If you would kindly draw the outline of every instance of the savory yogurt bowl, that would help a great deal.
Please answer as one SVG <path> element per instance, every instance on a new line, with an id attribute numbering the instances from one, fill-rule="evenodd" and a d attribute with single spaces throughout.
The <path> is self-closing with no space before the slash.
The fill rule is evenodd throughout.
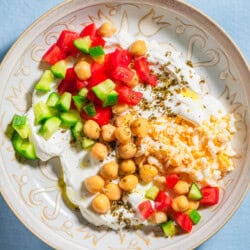
<path id="1" fill-rule="evenodd" d="M 235 87 L 235 90 L 232 85 L 233 82 L 236 81 L 238 86 L 238 82 L 235 80 L 241 79 L 237 74 L 237 70 L 230 63 L 225 65 L 230 68 L 227 68 L 225 72 L 224 68 L 225 64 L 222 64 L 228 61 L 227 55 L 228 51 L 225 51 L 221 48 L 214 47 L 212 42 L 210 41 L 211 37 L 207 38 L 206 31 L 204 34 L 198 29 L 193 35 L 191 30 L 190 33 L 186 34 L 185 26 L 191 27 L 187 25 L 194 25 L 192 29 L 195 29 L 196 25 L 187 21 L 181 14 L 181 17 L 177 14 L 169 10 L 172 8 L 168 9 L 168 21 L 172 25 L 167 25 L 165 22 L 165 27 L 161 27 L 163 21 L 160 26 L 158 23 L 155 27 L 159 27 L 159 32 L 164 31 L 164 36 L 162 36 L 163 42 L 170 43 L 174 46 L 177 51 L 183 52 L 183 58 L 185 58 L 185 52 L 179 41 L 171 40 L 171 36 L 174 34 L 187 36 L 190 35 L 186 40 L 189 50 L 187 54 L 187 59 L 193 59 L 191 60 L 194 64 L 195 68 L 199 71 L 199 67 L 203 66 L 205 68 L 199 72 L 200 75 L 205 76 L 208 82 L 211 82 L 210 91 L 213 95 L 213 96 L 217 97 L 222 94 L 221 100 L 225 103 L 225 107 L 230 111 L 230 106 L 232 106 L 231 109 L 236 115 L 236 119 L 237 125 L 239 132 L 236 137 L 236 146 L 237 142 L 242 147 L 238 147 L 240 153 L 239 154 L 243 155 L 246 149 L 247 142 L 244 141 L 246 130 L 243 126 L 248 126 L 246 122 L 242 120 L 244 116 L 241 112 L 245 105 L 243 101 L 245 97 L 244 93 L 243 88 L 239 89 Z M 52 227 L 50 228 L 55 228 L 60 218 L 61 213 L 59 213 L 59 200 L 58 196 L 61 193 L 57 193 L 57 189 L 56 184 L 54 188 L 48 184 L 57 183 L 56 178 L 53 174 L 53 171 L 49 172 L 51 168 L 45 167 L 43 163 L 39 166 L 42 174 L 41 177 L 45 176 L 49 179 L 46 186 L 35 184 L 38 187 L 30 190 L 25 188 L 29 187 L 25 184 L 35 181 L 40 178 L 39 175 L 34 178 L 29 177 L 26 172 L 24 174 L 20 170 L 20 176 L 18 179 L 16 168 L 13 168 L 14 173 L 15 177 L 14 181 L 18 184 L 19 190 L 21 192 L 26 191 L 26 194 L 31 193 L 27 196 L 22 196 L 27 205 L 31 207 L 35 207 L 40 208 L 40 215 L 38 211 L 38 217 L 47 225 Z M 162 9 L 157 9 L 158 13 L 155 9 L 151 10 L 150 6 L 145 6 L 143 18 L 140 19 L 138 23 L 138 30 L 135 30 L 135 33 L 132 29 L 131 33 L 134 34 L 139 31 L 142 34 L 147 36 L 147 40 L 151 38 L 149 37 L 153 34 L 155 40 L 159 39 L 156 34 L 150 33 L 149 34 L 148 25 L 143 25 L 148 21 L 147 17 L 153 16 L 152 17 L 161 15 L 163 13 L 160 11 L 167 11 Z M 204 51 L 208 53 L 209 56 L 214 56 L 213 60 L 211 60 L 209 64 L 205 63 L 197 63 L 193 58 L 196 54 L 199 59 L 201 55 L 197 54 L 199 53 L 202 54 L 202 50 L 197 53 L 192 53 L 195 49 L 194 44 L 199 44 L 203 46 Z M 121 6 L 117 9 L 113 7 L 107 6 L 106 5 L 107 11 L 112 10 L 111 15 L 112 18 L 117 18 L 117 20 L 120 20 L 122 16 L 126 16 L 127 15 L 120 15 L 116 17 L 118 11 L 123 11 L 123 8 L 125 8 L 125 13 L 129 12 L 132 16 L 132 18 L 136 18 L 133 15 L 133 8 L 137 9 L 137 7 L 133 5 L 129 4 L 127 7 L 126 3 L 124 6 Z M 235 93 L 229 91 L 236 91 L 237 89 L 237 94 L 241 97 L 238 99 L 242 102 L 240 106 L 235 109 L 235 105 L 232 101 L 232 105 L 226 103 L 226 98 L 223 98 L 223 96 L 231 96 L 231 93 Z M 170 243 L 173 247 L 177 247 L 178 241 L 177 239 L 165 240 L 159 245 L 155 245 L 154 236 L 148 238 L 151 242 L 152 248 L 166 247 Z M 75 229 L 74 224 L 75 220 L 66 220 L 61 221 L 64 223 L 61 223 L 63 232 L 71 232 Z M 205 212 L 205 216 L 202 224 L 194 231 L 194 235 L 200 231 L 198 230 L 202 230 L 204 224 L 209 219 L 209 215 L 213 217 L 217 212 L 218 206 L 210 215 L 208 210 Z M 209 71 L 205 66 L 215 67 L 215 71 L 212 72 L 220 72 L 220 79 L 216 79 L 216 83 L 217 81 L 223 82 L 219 86 L 213 85 L 215 74 L 209 74 Z M 31 47 L 32 53 L 32 58 L 34 57 L 36 61 L 43 54 L 40 49 L 41 53 L 39 55 L 39 48 L 35 47 L 36 41 L 34 43 Z M 233 193 L 227 196 L 227 190 L 233 190 L 229 188 L 234 185 L 229 176 L 230 183 L 232 182 L 226 189 L 226 191 L 222 198 L 222 202 L 226 199 L 232 199 L 232 197 L 237 198 L 233 196 Z M 50 200 L 54 198 L 56 199 L 55 206 L 55 210 L 50 210 L 46 203 L 46 199 Z M 243 171 L 241 174 L 242 178 L 244 178 L 244 163 L 243 165 L 244 160 L 242 157 L 236 164 L 240 166 L 238 171 Z M 27 70 L 26 68 L 21 67 L 22 72 L 21 70 L 19 73 L 17 68 L 16 73 L 20 78 L 20 73 L 21 71 L 21 75 L 25 80 L 25 82 L 28 82 L 26 78 Z M 34 73 L 34 76 L 32 72 L 31 82 L 33 83 L 38 79 L 41 74 L 41 71 L 36 73 L 33 69 Z M 82 232 L 86 232 L 87 229 L 82 228 L 79 224 L 76 231 L 80 234 Z M 26 107 L 25 104 L 18 107 L 20 110 L 15 112 L 25 112 Z M 122 21 L 123 31 L 127 23 L 133 20 L 129 17 L 127 21 Z M 74 23 L 77 25 L 81 23 L 82 17 L 85 13 L 81 13 L 78 20 Z M 5 116 L 6 124 L 11 120 L 11 114 L 9 117 Z M 136 237 L 143 238 L 143 234 L 136 232 Z M 235 172 L 233 176 L 239 177 L 240 172 Z M 67 210 L 65 206 L 63 211 L 68 211 L 68 217 L 72 212 Z M 183 242 L 185 239 L 185 235 L 179 237 Z M 54 160 L 48 164 L 54 165 L 56 160 Z M 132 244 L 127 247 L 134 245 L 133 236 L 131 240 Z M 169 35 L 168 37 L 167 27 L 169 26 L 173 28 L 169 28 Z M 50 30 L 49 34 L 53 35 L 55 34 L 51 32 L 55 30 Z M 46 192 L 50 192 L 50 196 L 46 196 Z M 34 171 L 34 175 L 38 175 L 37 171 L 32 170 Z M 44 52 L 49 46 L 44 46 Z M 223 204 L 223 208 L 228 203 L 219 203 Z M 174 7 L 180 10 L 176 7 L 181 7 L 178 4 Z M 103 231 L 100 237 L 107 232 Z M 126 234 L 126 237 L 129 237 L 133 235 Z M 138 242 L 138 244 L 145 244 L 142 239 L 142 243 Z M 242 77 L 245 75 L 241 72 L 240 76 Z M 42 202 L 41 198 L 45 197 L 45 200 Z M 99 235 L 94 229 L 93 233 Z M 25 61 L 22 61 L 22 64 L 26 65 Z M 32 88 L 32 84 L 30 84 L 28 88 Z M 25 172 L 29 168 L 24 167 Z M 94 18 L 95 11 L 93 9 L 93 16 Z M 13 98 L 6 98 L 9 99 L 13 102 Z M 167 40 L 168 41 L 164 41 L 165 35 Z M 215 58 L 220 58 L 220 62 Z M 104 235 L 101 239 L 105 240 Z M 229 182 L 227 178 L 225 183 Z M 152 32 L 156 32 L 152 28 Z M 189 239 L 193 236 L 189 235 Z M 87 244 L 86 247 L 91 248 Z M 125 17 L 121 20 L 127 19 Z M 90 21 L 87 19 L 86 23 Z M 76 25 L 77 29 L 80 27 Z M 62 30 L 58 30 L 58 33 Z M 65 233 L 69 236 L 70 234 Z M 75 239 L 76 236 L 72 237 Z M 11 92 L 9 96 L 11 97 Z M 24 101 L 27 99 L 25 97 Z M 129 8 L 129 11 L 126 9 Z M 47 38 L 50 39 L 50 36 Z M 24 199 L 27 197 L 27 200 Z M 206 57 L 203 58 L 207 59 Z M 169 14 L 172 13 L 172 15 Z"/>

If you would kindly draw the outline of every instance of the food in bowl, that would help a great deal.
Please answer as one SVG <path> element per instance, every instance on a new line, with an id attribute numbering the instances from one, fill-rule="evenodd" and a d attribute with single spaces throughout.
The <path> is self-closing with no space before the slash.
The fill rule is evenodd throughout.
<path id="1" fill-rule="evenodd" d="M 12 130 L 11 138 L 15 152 L 25 158 L 46 161 L 54 157 L 60 157 L 67 198 L 71 204 L 79 209 L 86 220 L 97 226 L 105 225 L 115 230 L 142 225 L 151 225 L 160 226 L 165 236 L 171 237 L 181 232 L 191 232 L 193 225 L 198 224 L 201 218 L 200 207 L 216 205 L 219 201 L 220 195 L 219 179 L 234 169 L 233 159 L 235 152 L 230 143 L 235 132 L 234 116 L 227 113 L 222 104 L 207 91 L 207 83 L 194 70 L 191 62 L 185 62 L 181 54 L 168 44 L 166 49 L 155 41 L 149 41 L 120 32 L 116 34 L 116 28 L 110 23 L 104 23 L 99 27 L 92 23 L 84 27 L 80 33 L 67 30 L 62 31 L 56 43 L 52 45 L 42 57 L 42 61 L 46 63 L 46 67 L 40 79 L 35 85 L 32 100 L 32 106 L 25 115 L 14 115 L 11 126 Z"/>

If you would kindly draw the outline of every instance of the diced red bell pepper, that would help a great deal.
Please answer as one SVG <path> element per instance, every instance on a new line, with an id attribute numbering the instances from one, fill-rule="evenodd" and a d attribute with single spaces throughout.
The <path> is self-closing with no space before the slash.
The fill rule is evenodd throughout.
<path id="1" fill-rule="evenodd" d="M 138 205 L 138 209 L 141 215 L 144 219 L 148 219 L 154 212 L 154 210 L 150 201 L 149 200 L 145 200 L 147 201 L 144 201 Z"/>
<path id="2" fill-rule="evenodd" d="M 77 93 L 76 82 L 77 77 L 75 72 L 74 69 L 75 68 L 69 68 L 67 70 L 65 78 L 61 81 L 58 87 L 58 91 L 60 95 L 67 91 L 68 92 L 69 92 L 73 95 L 75 95 Z"/>
<path id="3" fill-rule="evenodd" d="M 155 200 L 155 209 L 159 211 L 163 211 L 165 212 L 170 208 L 172 203 L 172 199 L 164 192 L 163 191 L 159 191 L 159 192 Z"/>
<path id="4" fill-rule="evenodd" d="M 89 36 L 90 36 L 91 40 L 93 40 L 93 39 L 96 35 L 97 29 L 95 24 L 93 23 L 90 24 L 84 27 L 80 34 L 80 37 Z"/>
<path id="5" fill-rule="evenodd" d="M 127 104 L 133 106 L 137 105 L 141 100 L 143 96 L 144 95 L 140 92 L 134 91 L 130 88 L 124 85 L 119 84 L 119 86 L 117 86 L 116 91 L 117 91 L 119 95 L 118 100 L 119 103 Z"/>
<path id="6" fill-rule="evenodd" d="M 77 91 L 78 91 L 87 86 L 88 84 L 88 82 L 83 80 L 81 80 L 77 78 L 76 81 L 76 87 Z"/>
<path id="7" fill-rule="evenodd" d="M 66 54 L 71 55 L 75 55 L 79 53 L 78 49 L 75 47 L 73 42 L 78 38 L 79 38 L 79 33 L 67 30 L 63 30 L 60 35 L 58 39 L 57 44 Z"/>
<path id="8" fill-rule="evenodd" d="M 112 111 L 110 107 L 106 108 L 104 108 L 98 105 L 95 106 L 96 111 L 96 115 L 92 117 L 88 116 L 84 111 L 82 112 L 81 113 L 81 117 L 86 120 L 93 120 L 97 122 L 100 126 L 102 126 L 109 123 L 111 119 Z"/>
<path id="9" fill-rule="evenodd" d="M 103 81 L 107 79 L 108 78 L 106 74 L 105 73 L 105 68 L 103 64 L 93 63 L 91 66 L 91 73 L 92 77 L 89 80 L 88 89 L 89 87 L 89 89 Z"/>
<path id="10" fill-rule="evenodd" d="M 171 189 L 174 188 L 174 187 L 178 181 L 179 180 L 179 176 L 176 174 L 171 174 L 168 176 L 166 176 L 166 186 Z"/>
<path id="11" fill-rule="evenodd" d="M 88 89 L 87 98 L 94 103 L 98 105 L 102 106 L 102 102 L 94 93 L 91 89 Z"/>
<path id="12" fill-rule="evenodd" d="M 120 81 L 127 84 L 131 82 L 132 81 L 135 74 L 136 73 L 131 70 L 131 69 L 119 66 L 115 68 L 111 74 L 111 78 L 115 80 Z"/>
<path id="13" fill-rule="evenodd" d="M 66 54 L 62 49 L 55 44 L 53 44 L 45 53 L 42 58 L 42 60 L 52 65 L 61 60 L 65 58 L 66 58 L 67 55 Z"/>
<path id="14" fill-rule="evenodd" d="M 105 47 L 105 43 L 107 43 L 105 41 L 101 36 L 97 35 L 94 37 L 93 37 L 91 45 L 92 47 L 99 46 Z"/>
<path id="15" fill-rule="evenodd" d="M 149 84 L 153 86 L 155 86 L 157 83 L 157 77 L 155 75 L 151 75 L 150 70 L 149 64 L 146 58 L 147 57 L 141 57 L 135 58 L 134 63 L 134 67 L 140 79 L 143 83 Z"/>
<path id="16" fill-rule="evenodd" d="M 210 205 L 214 205 L 218 203 L 219 201 L 219 188 L 217 187 L 206 186 L 206 187 L 201 188 L 202 195 L 202 199 L 200 200 L 200 204 L 210 206 Z"/>
<path id="17" fill-rule="evenodd" d="M 188 233 L 192 231 L 192 223 L 193 225 L 192 221 L 187 214 L 180 212 L 176 212 L 174 215 L 174 219 L 177 224 L 185 231 L 188 232 Z"/>

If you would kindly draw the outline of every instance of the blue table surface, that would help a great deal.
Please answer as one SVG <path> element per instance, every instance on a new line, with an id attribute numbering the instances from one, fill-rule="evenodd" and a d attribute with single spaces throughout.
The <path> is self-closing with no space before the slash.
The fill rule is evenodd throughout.
<path id="1" fill-rule="evenodd" d="M 212 0 L 208 1 L 196 0 L 188 0 L 189 3 L 195 6 L 211 17 L 227 32 L 240 48 L 248 62 L 250 61 L 250 48 L 249 44 L 250 34 L 250 21 L 249 17 L 250 5 L 250 1 L 246 0 Z M 41 1 L 35 0 L 0 0 L 0 62 L 8 50 L 19 36 L 31 23 L 48 10 L 62 1 L 58 0 L 45 0 Z M 249 228 L 250 222 L 250 193 L 248 193 L 240 207 L 227 224 L 217 233 L 211 238 L 196 249 L 203 250 L 217 249 L 232 250 L 241 250 L 250 249 L 250 232 Z M 39 250 L 52 249 L 37 238 L 22 225 L 14 215 L 0 195 L 0 249 L 16 250 L 14 249 L 24 250 L 37 249 Z"/>

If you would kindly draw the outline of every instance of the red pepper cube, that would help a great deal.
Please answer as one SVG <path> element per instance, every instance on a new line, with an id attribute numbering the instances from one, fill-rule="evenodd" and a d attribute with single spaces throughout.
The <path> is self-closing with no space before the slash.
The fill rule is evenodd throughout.
<path id="1" fill-rule="evenodd" d="M 84 80 L 81 80 L 77 78 L 76 81 L 76 87 L 77 91 L 79 91 L 83 88 L 85 88 L 88 84 L 88 82 Z"/>
<path id="2" fill-rule="evenodd" d="M 60 47 L 55 44 L 53 44 L 45 53 L 42 58 L 42 60 L 52 65 L 61 60 L 65 58 L 66 58 L 67 55 L 66 54 Z"/>
<path id="3" fill-rule="evenodd" d="M 112 79 L 122 82 L 126 84 L 128 84 L 132 81 L 135 74 L 136 73 L 131 70 L 131 69 L 120 66 L 119 66 L 115 68 L 112 73 L 111 76 Z"/>
<path id="4" fill-rule="evenodd" d="M 94 37 L 93 37 L 91 45 L 92 47 L 99 46 L 105 47 L 105 43 L 107 43 L 105 41 L 101 36 L 97 35 Z"/>
<path id="5" fill-rule="evenodd" d="M 179 176 L 176 174 L 171 174 L 168 176 L 166 176 L 166 186 L 171 189 L 174 188 L 174 187 L 178 181 L 179 180 Z"/>
<path id="6" fill-rule="evenodd" d="M 105 80 L 108 79 L 107 75 L 105 73 L 105 68 L 103 64 L 93 63 L 91 66 L 91 78 L 89 79 L 89 83 L 87 87 L 90 89 L 91 88 L 95 86 Z"/>
<path id="7" fill-rule="evenodd" d="M 95 106 L 96 111 L 96 115 L 92 117 L 87 115 L 84 111 L 82 112 L 81 113 L 81 117 L 86 120 L 90 120 L 89 119 L 96 121 L 100 126 L 102 126 L 106 124 L 110 123 L 112 112 L 111 108 L 104 108 L 98 105 Z"/>
<path id="8" fill-rule="evenodd" d="M 84 27 L 80 34 L 80 37 L 89 36 L 90 36 L 91 40 L 93 40 L 93 39 L 96 35 L 97 29 L 95 24 L 93 23 L 90 24 Z"/>
<path id="9" fill-rule="evenodd" d="M 192 227 L 193 225 L 192 221 L 187 214 L 180 212 L 176 212 L 174 215 L 174 219 L 177 224 L 185 231 L 189 233 L 190 232 L 192 231 Z"/>
<path id="10" fill-rule="evenodd" d="M 61 81 L 58 87 L 58 91 L 61 96 L 64 92 L 69 92 L 73 95 L 75 95 L 77 93 L 76 82 L 77 78 L 76 74 L 74 70 L 74 68 L 67 69 L 67 70 L 65 78 Z"/>
<path id="11" fill-rule="evenodd" d="M 206 187 L 201 188 L 202 195 L 202 199 L 200 200 L 200 204 L 208 206 L 214 205 L 218 203 L 219 201 L 219 188 L 217 187 L 206 186 Z"/>
<path id="12" fill-rule="evenodd" d="M 138 205 L 138 209 L 141 215 L 144 219 L 148 219 L 154 212 L 154 210 L 150 201 L 149 200 L 145 200 L 147 201 L 144 201 Z"/>
<path id="13" fill-rule="evenodd" d="M 162 211 L 167 212 L 167 210 L 171 207 L 172 201 L 172 199 L 165 193 L 166 192 L 160 191 L 157 196 L 155 200 L 155 209 L 159 211 Z"/>
<path id="14" fill-rule="evenodd" d="M 78 39 L 79 38 L 79 34 L 76 32 L 71 31 L 67 30 L 63 30 L 60 35 L 57 42 L 57 46 L 59 46 L 66 54 L 73 55 L 75 55 L 80 52 L 78 50 L 74 45 L 74 40 Z"/>

